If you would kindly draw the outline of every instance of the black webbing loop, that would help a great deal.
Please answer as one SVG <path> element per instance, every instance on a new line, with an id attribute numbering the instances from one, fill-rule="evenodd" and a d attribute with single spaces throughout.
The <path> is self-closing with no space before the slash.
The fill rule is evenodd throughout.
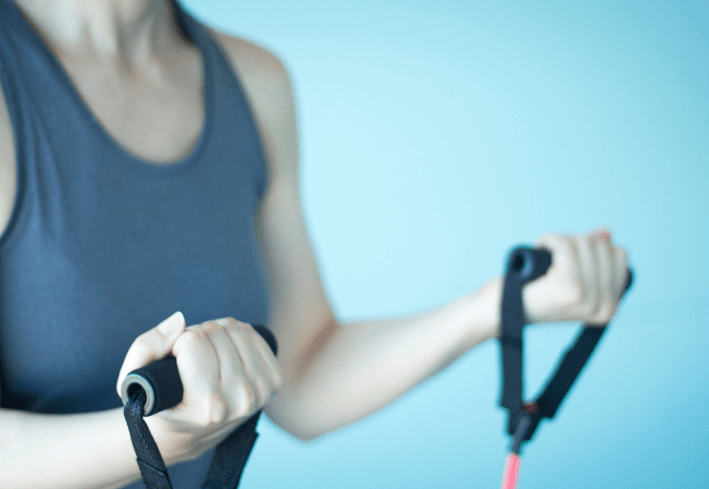
<path id="1" fill-rule="evenodd" d="M 215 489 L 236 488 L 239 483 L 243 470 L 257 438 L 256 427 L 261 411 L 259 411 L 232 433 L 221 443 L 217 447 L 210 466 L 206 480 L 202 485 L 202 489 Z"/>
<path id="2" fill-rule="evenodd" d="M 147 396 L 144 389 L 137 387 L 129 392 L 129 401 L 124 407 L 124 416 L 126 420 L 139 467 L 145 484 L 148 489 L 172 489 L 166 466 L 155 441 L 148 427 L 143 418 L 143 411 Z"/>
<path id="3" fill-rule="evenodd" d="M 142 388 L 136 385 L 131 391 L 129 401 L 124 407 L 124 415 L 126 419 L 142 477 L 147 489 L 172 489 L 166 465 L 143 417 L 143 408 L 146 398 L 146 393 Z M 235 489 L 238 485 L 244 468 L 258 436 L 256 427 L 261 411 L 259 411 L 250 418 L 218 445 L 211 461 L 206 480 L 202 485 L 202 489 Z"/>
<path id="4" fill-rule="evenodd" d="M 553 375 L 536 401 L 528 403 L 523 403 L 523 327 L 527 324 L 522 301 L 522 287 L 527 283 L 545 274 L 551 263 L 551 255 L 547 250 L 519 247 L 511 252 L 508 262 L 504 285 L 501 316 L 502 328 L 500 340 L 502 367 L 502 391 L 500 405 L 508 410 L 508 419 L 507 432 L 513 436 L 512 451 L 518 454 L 522 443 L 531 439 L 540 421 L 544 418 L 553 418 L 561 403 L 588 360 L 606 329 L 606 325 L 585 325 L 572 347 L 567 350 Z M 628 269 L 625 291 L 629 288 L 632 282 L 632 272 Z"/>

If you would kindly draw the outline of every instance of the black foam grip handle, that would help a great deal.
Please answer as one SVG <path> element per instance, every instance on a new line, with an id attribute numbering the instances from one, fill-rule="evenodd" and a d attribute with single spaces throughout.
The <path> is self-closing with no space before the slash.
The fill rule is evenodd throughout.
<path id="1" fill-rule="evenodd" d="M 135 385 L 139 385 L 152 390 L 152 396 L 154 400 L 152 409 L 144 415 L 149 416 L 173 407 L 181 402 L 183 395 L 183 386 L 179 374 L 176 359 L 172 354 L 165 358 L 135 370 L 130 373 L 142 377 L 148 385 L 130 382 L 128 389 Z M 277 343 L 275 334 L 263 325 L 253 325 L 254 329 L 263 337 L 275 355 L 277 351 Z"/>
<path id="2" fill-rule="evenodd" d="M 264 339 L 268 344 L 274 355 L 277 355 L 278 350 L 277 341 L 274 333 L 269 329 L 262 325 L 257 324 L 252 326 Z"/>
<path id="3" fill-rule="evenodd" d="M 509 269 L 518 273 L 524 282 L 532 281 L 546 273 L 552 262 L 552 254 L 547 250 L 543 248 L 537 248 L 517 247 L 510 255 Z M 631 269 L 627 267 L 626 281 L 624 293 L 631 287 L 633 280 L 633 273 Z"/>

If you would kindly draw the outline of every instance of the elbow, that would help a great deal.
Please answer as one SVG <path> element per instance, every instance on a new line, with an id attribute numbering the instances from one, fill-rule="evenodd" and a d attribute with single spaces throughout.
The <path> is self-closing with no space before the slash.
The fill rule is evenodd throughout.
<path id="1" fill-rule="evenodd" d="M 320 434 L 311 432 L 294 430 L 289 432 L 296 438 L 301 441 L 306 442 L 311 442 L 321 435 Z"/>
<path id="2" fill-rule="evenodd" d="M 310 442 L 314 440 L 322 435 L 322 433 L 311 430 L 305 429 L 301 426 L 284 426 L 279 423 L 275 423 L 280 427 L 288 433 L 300 441 L 305 442 Z"/>
<path id="3" fill-rule="evenodd" d="M 281 412 L 272 405 L 268 405 L 265 410 L 265 413 L 272 422 L 292 436 L 301 441 L 306 442 L 312 441 L 321 436 L 323 432 L 318 430 L 292 415 L 293 411 L 287 413 Z"/>

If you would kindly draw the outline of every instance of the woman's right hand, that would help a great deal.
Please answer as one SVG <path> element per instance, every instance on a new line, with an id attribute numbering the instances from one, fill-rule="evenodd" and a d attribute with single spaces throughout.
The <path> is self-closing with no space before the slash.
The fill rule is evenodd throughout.
<path id="1" fill-rule="evenodd" d="M 176 358 L 184 393 L 182 401 L 174 407 L 145 418 L 167 465 L 195 459 L 217 445 L 253 414 L 265 406 L 283 386 L 283 373 L 273 353 L 267 343 L 250 325 L 231 318 L 222 318 L 187 327 L 183 316 L 179 311 L 154 328 L 140 335 L 130 347 L 118 376 L 117 393 L 127 373 L 163 358 L 172 353 Z"/>

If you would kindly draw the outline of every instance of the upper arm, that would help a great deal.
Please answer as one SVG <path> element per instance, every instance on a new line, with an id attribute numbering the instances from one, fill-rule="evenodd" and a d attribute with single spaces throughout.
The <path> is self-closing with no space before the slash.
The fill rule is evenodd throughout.
<path id="1" fill-rule="evenodd" d="M 1 81 L 0 84 L 0 238 L 4 235 L 10 219 L 17 190 L 16 176 L 17 178 L 14 136 L 13 129 Z M 0 387 L 2 384 L 2 376 L 0 372 Z M 0 406 L 1 404 L 1 391 L 0 393 Z"/>
<path id="2" fill-rule="evenodd" d="M 0 236 L 2 236 L 10 220 L 17 189 L 16 174 L 16 159 L 13 129 L 1 82 L 0 84 Z"/>
<path id="3" fill-rule="evenodd" d="M 304 223 L 298 192 L 298 144 L 295 105 L 289 77 L 283 65 L 273 54 L 247 41 L 217 33 L 242 83 L 253 112 L 264 150 L 269 172 L 269 184 L 257 216 L 258 233 L 263 251 L 272 291 L 271 322 L 269 326 L 277 336 L 279 344 L 279 359 L 287 380 L 293 381 L 300 371 L 300 365 L 320 342 L 319 338 L 328 335 L 336 321 L 323 289 L 317 266 Z"/>

